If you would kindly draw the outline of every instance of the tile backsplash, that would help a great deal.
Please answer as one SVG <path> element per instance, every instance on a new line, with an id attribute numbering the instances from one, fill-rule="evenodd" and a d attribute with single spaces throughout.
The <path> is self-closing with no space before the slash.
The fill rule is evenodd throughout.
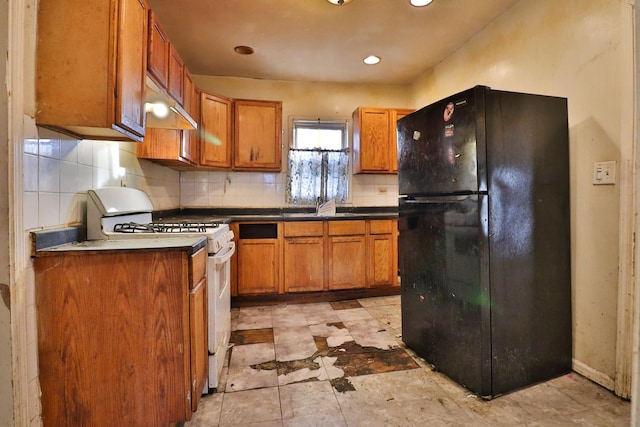
<path id="1" fill-rule="evenodd" d="M 25 139 L 23 152 L 24 216 L 24 226 L 26 230 L 81 223 L 85 222 L 86 193 L 89 189 L 123 185 L 138 188 L 149 194 L 156 209 L 168 209 L 178 207 L 180 202 L 180 172 L 136 158 L 136 143 L 120 142 L 78 140 L 44 129 L 39 129 L 38 138 Z"/>
<path id="2" fill-rule="evenodd" d="M 285 206 L 287 178 L 285 173 L 228 172 L 220 171 L 198 171 L 196 172 L 182 172 L 180 178 L 180 205 L 184 207 L 276 207 Z M 396 175 L 351 175 L 350 201 L 349 206 L 361 207 L 366 206 L 396 206 L 398 195 L 398 181 Z"/>

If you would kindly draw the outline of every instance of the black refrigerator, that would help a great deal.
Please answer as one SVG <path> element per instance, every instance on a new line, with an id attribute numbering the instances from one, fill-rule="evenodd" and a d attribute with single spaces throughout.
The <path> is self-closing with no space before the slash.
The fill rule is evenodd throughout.
<path id="1" fill-rule="evenodd" d="M 488 399 L 571 371 L 572 351 L 568 122 L 566 98 L 508 92 L 477 86 L 420 109 L 397 121 L 399 202 L 399 268 L 401 280 L 402 335 L 404 343 L 439 371 L 477 395 Z"/>

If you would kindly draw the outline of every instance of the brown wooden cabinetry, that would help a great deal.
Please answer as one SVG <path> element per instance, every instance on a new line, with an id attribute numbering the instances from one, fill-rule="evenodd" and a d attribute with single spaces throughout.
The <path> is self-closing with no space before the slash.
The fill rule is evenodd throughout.
<path id="1" fill-rule="evenodd" d="M 353 112 L 353 167 L 354 173 L 376 173 L 380 174 L 397 173 L 397 158 L 396 125 L 397 119 L 413 111 L 411 110 L 368 107 L 360 107 Z"/>
<path id="2" fill-rule="evenodd" d="M 170 42 L 167 36 L 153 11 L 149 11 L 148 38 L 148 47 L 147 72 L 156 82 L 161 88 L 166 88 L 168 84 L 169 74 L 169 58 Z"/>
<path id="3" fill-rule="evenodd" d="M 240 223 L 238 227 L 237 252 L 237 294 L 255 294 L 278 293 L 280 289 L 280 254 L 279 223 Z"/>
<path id="4" fill-rule="evenodd" d="M 38 4 L 37 67 L 36 74 L 36 124 L 79 137 L 93 139 L 124 140 L 141 141 L 145 134 L 146 116 L 144 107 L 147 52 L 147 16 L 149 8 L 145 0 L 106 0 L 99 3 L 75 0 L 68 1 L 62 6 L 57 0 L 40 0 Z"/>
<path id="5" fill-rule="evenodd" d="M 284 270 L 284 292 L 324 291 L 324 271 L 325 267 L 324 246 L 324 227 L 322 221 L 305 221 L 303 222 L 283 222 L 284 234 L 283 260 Z"/>
<path id="6" fill-rule="evenodd" d="M 207 253 L 205 247 L 191 256 L 190 269 L 189 310 L 189 319 L 191 352 L 190 365 L 191 403 L 191 410 L 196 411 L 206 381 L 208 377 L 208 317 L 207 319 L 208 308 L 206 268 L 207 260 Z"/>
<path id="7" fill-rule="evenodd" d="M 200 93 L 191 76 L 186 66 L 184 69 L 184 106 L 187 113 L 197 121 L 199 121 L 200 113 Z M 192 130 L 181 130 L 182 141 L 181 148 L 181 157 L 187 160 L 190 164 L 197 165 L 199 161 L 199 155 L 200 151 L 199 142 L 199 129 Z"/>
<path id="8" fill-rule="evenodd" d="M 38 330 L 39 377 L 42 393 L 42 419 L 44 425 L 112 425 L 115 420 L 126 425 L 166 425 L 179 423 L 190 418 L 207 375 L 206 354 L 206 280 L 203 269 L 197 266 L 205 263 L 206 252 L 203 248 L 193 256 L 191 247 L 158 250 L 73 251 L 57 253 L 34 258 Z"/>
<path id="9" fill-rule="evenodd" d="M 327 243 L 328 263 L 328 290 L 355 288 L 366 286 L 366 241 L 365 237 L 366 231 L 364 220 L 356 220 L 352 221 L 328 221 L 328 239 Z"/>
<path id="10" fill-rule="evenodd" d="M 232 269 L 232 280 L 235 284 L 233 296 L 276 294 L 376 288 L 383 289 L 398 286 L 397 273 L 397 218 L 380 219 L 324 220 L 284 221 L 277 223 L 256 222 L 231 224 L 239 237 L 237 254 Z"/>
<path id="11" fill-rule="evenodd" d="M 142 143 L 137 146 L 137 158 L 146 159 L 177 169 L 191 169 L 198 164 L 199 150 L 199 136 L 198 129 L 187 130 L 148 128 Z M 184 103 L 185 110 L 191 117 L 198 117 L 200 104 L 199 93 L 186 67 L 184 71 Z"/>
<path id="12" fill-rule="evenodd" d="M 386 219 L 384 220 L 373 220 L 369 221 L 369 232 L 367 238 L 367 282 L 368 286 L 395 286 L 397 283 L 397 249 L 396 245 L 397 235 L 397 220 Z"/>
<path id="13" fill-rule="evenodd" d="M 234 145 L 233 166 L 234 170 L 281 171 L 282 167 L 282 143 L 282 103 L 278 101 L 234 100 Z"/>
<path id="14" fill-rule="evenodd" d="M 153 11 L 149 11 L 149 23 L 148 50 L 147 71 L 149 76 L 157 83 L 160 88 L 166 90 L 168 94 L 180 104 L 183 105 L 184 87 L 184 63 L 179 54 L 174 48 Z"/>
<path id="15" fill-rule="evenodd" d="M 228 98 L 212 94 L 202 91 L 200 95 L 201 105 L 200 142 L 200 165 L 208 167 L 228 169 L 232 168 L 232 131 L 233 127 L 232 120 L 232 101 Z"/>

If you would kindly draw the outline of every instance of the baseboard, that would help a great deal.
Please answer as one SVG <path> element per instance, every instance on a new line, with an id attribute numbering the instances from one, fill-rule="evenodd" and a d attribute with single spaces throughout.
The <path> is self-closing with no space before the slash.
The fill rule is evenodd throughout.
<path id="1" fill-rule="evenodd" d="M 615 380 L 607 375 L 590 367 L 583 363 L 574 359 L 572 360 L 573 366 L 573 370 L 578 373 L 585 377 L 606 388 L 609 390 L 613 391 L 615 387 Z"/>

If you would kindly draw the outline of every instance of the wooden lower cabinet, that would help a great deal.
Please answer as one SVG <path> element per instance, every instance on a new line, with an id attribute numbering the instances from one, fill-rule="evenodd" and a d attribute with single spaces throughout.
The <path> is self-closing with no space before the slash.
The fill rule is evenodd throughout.
<path id="1" fill-rule="evenodd" d="M 280 289 L 280 252 L 279 225 L 275 223 L 238 224 L 237 253 L 237 294 L 255 294 L 278 293 Z"/>
<path id="2" fill-rule="evenodd" d="M 369 230 L 367 238 L 367 282 L 368 286 L 393 286 L 397 285 L 397 220 L 387 219 L 383 220 L 371 220 L 369 223 Z"/>
<path id="3" fill-rule="evenodd" d="M 39 377 L 42 393 L 42 418 L 44 426 L 109 426 L 114 424 L 163 426 L 189 420 L 195 403 L 202 391 L 201 385 L 206 377 L 206 279 L 193 267 L 207 255 L 204 249 L 194 255 L 184 248 L 159 250 L 71 251 L 36 257 L 34 261 L 38 336 Z"/>
<path id="4" fill-rule="evenodd" d="M 322 221 L 307 221 L 303 222 L 287 222 L 283 223 L 284 233 L 284 292 L 297 292 L 320 291 L 324 290 L 325 273 L 324 238 L 324 229 Z"/>
<path id="5" fill-rule="evenodd" d="M 329 270 L 328 285 L 329 290 L 360 288 L 366 286 L 366 244 L 365 235 L 359 236 L 337 236 L 329 238 L 328 247 Z"/>
<path id="6" fill-rule="evenodd" d="M 189 292 L 189 316 L 191 347 L 191 411 L 196 412 L 208 375 L 208 331 L 207 312 L 208 314 L 206 276 Z"/>
<path id="7" fill-rule="evenodd" d="M 261 231 L 259 223 L 233 224 L 239 237 L 235 270 L 236 296 L 328 291 L 397 286 L 397 219 L 373 219 L 369 220 L 324 220 L 284 221 L 277 224 L 264 224 Z"/>

